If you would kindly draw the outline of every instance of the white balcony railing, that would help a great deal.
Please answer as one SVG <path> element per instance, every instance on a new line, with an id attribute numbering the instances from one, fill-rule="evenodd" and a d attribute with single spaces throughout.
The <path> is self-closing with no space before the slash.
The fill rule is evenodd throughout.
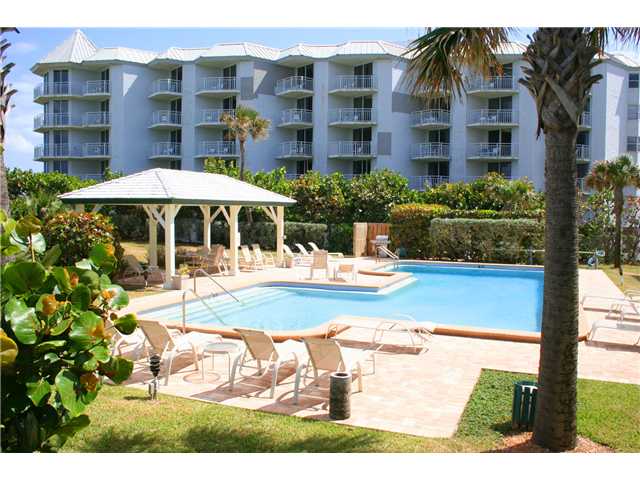
<path id="1" fill-rule="evenodd" d="M 492 76 L 488 77 L 474 76 L 467 79 L 467 86 L 468 90 L 475 91 L 507 90 L 514 90 L 514 80 L 512 76 Z"/>
<path id="2" fill-rule="evenodd" d="M 70 82 L 48 82 L 37 85 L 34 89 L 34 99 L 44 96 L 81 96 L 83 92 L 82 86 L 78 84 L 74 84 Z"/>
<path id="3" fill-rule="evenodd" d="M 295 124 L 306 123 L 308 124 L 312 123 L 313 115 L 311 110 L 297 109 L 288 109 L 281 112 L 281 124 Z"/>
<path id="4" fill-rule="evenodd" d="M 83 125 L 88 126 L 106 126 L 110 124 L 110 112 L 86 112 L 84 115 Z"/>
<path id="5" fill-rule="evenodd" d="M 106 95 L 110 93 L 110 81 L 106 80 L 90 80 L 85 83 L 85 87 L 84 94 L 87 95 Z"/>
<path id="6" fill-rule="evenodd" d="M 592 119 L 591 112 L 583 112 L 580 117 L 579 122 L 579 126 L 584 127 L 591 127 L 592 121 Z"/>
<path id="7" fill-rule="evenodd" d="M 513 143 L 475 143 L 470 145 L 470 149 L 469 156 L 480 158 L 512 158 L 517 156 L 518 152 L 518 145 Z"/>
<path id="8" fill-rule="evenodd" d="M 329 118 L 330 123 L 374 123 L 376 120 L 376 110 L 371 108 L 340 108 L 331 110 Z"/>
<path id="9" fill-rule="evenodd" d="M 408 178 L 409 182 L 409 188 L 422 191 L 428 188 L 432 188 L 444 183 L 448 183 L 450 180 L 449 176 L 428 176 L 412 176 Z"/>
<path id="10" fill-rule="evenodd" d="M 235 117 L 235 109 L 206 109 L 199 112 L 198 123 L 203 124 L 221 124 L 225 123 L 222 120 L 224 113 L 232 117 Z"/>
<path id="11" fill-rule="evenodd" d="M 84 143 L 83 146 L 83 157 L 105 157 L 110 156 L 110 143 Z"/>
<path id="12" fill-rule="evenodd" d="M 578 160 L 589 160 L 590 158 L 590 145 L 578 144 L 576 146 L 576 156 Z"/>
<path id="13" fill-rule="evenodd" d="M 181 143 L 171 142 L 156 142 L 152 144 L 152 157 L 177 157 L 181 156 Z"/>
<path id="14" fill-rule="evenodd" d="M 200 79 L 199 87 L 199 91 L 222 92 L 229 91 L 233 91 L 237 90 L 237 84 L 236 77 L 205 77 Z"/>
<path id="15" fill-rule="evenodd" d="M 37 129 L 51 127 L 59 127 L 82 126 L 82 119 L 69 113 L 50 113 L 48 114 L 39 114 L 34 119 L 34 129 Z"/>
<path id="16" fill-rule="evenodd" d="M 514 124 L 518 122 L 518 112 L 510 109 L 480 109 L 470 111 L 468 115 L 468 124 L 492 125 L 505 124 Z"/>
<path id="17" fill-rule="evenodd" d="M 411 158 L 415 159 L 430 158 L 449 158 L 449 151 L 450 153 L 449 143 L 429 142 L 431 143 L 424 143 L 416 144 L 412 145 L 411 152 Z"/>
<path id="18" fill-rule="evenodd" d="M 182 90 L 181 80 L 169 79 L 158 79 L 152 82 L 151 90 L 151 94 L 159 94 L 163 93 L 176 94 L 181 94 Z"/>
<path id="19" fill-rule="evenodd" d="M 82 157 L 82 146 L 75 144 L 49 144 L 47 145 L 41 145 L 34 148 L 34 159 L 43 158 L 47 157 L 51 158 Z"/>
<path id="20" fill-rule="evenodd" d="M 333 90 L 373 90 L 377 89 L 377 77 L 372 75 L 342 75 L 335 78 L 333 86 Z"/>
<path id="21" fill-rule="evenodd" d="M 154 111 L 152 114 L 152 125 L 181 125 L 182 119 L 181 112 L 177 111 L 165 110 L 161 110 L 159 111 Z"/>
<path id="22" fill-rule="evenodd" d="M 237 154 L 236 142 L 230 141 L 204 141 L 199 144 L 198 154 L 201 156 L 236 156 Z"/>
<path id="23" fill-rule="evenodd" d="M 411 117 L 411 126 L 436 125 L 448 125 L 450 122 L 450 114 L 449 110 L 433 109 L 412 112 Z"/>
<path id="24" fill-rule="evenodd" d="M 312 156 L 312 142 L 292 141 L 287 142 L 282 142 L 280 145 L 280 150 L 279 157 L 308 157 Z"/>
<path id="25" fill-rule="evenodd" d="M 369 157 L 373 155 L 372 144 L 370 141 L 338 141 L 336 142 L 330 142 L 329 147 L 329 156 L 348 157 Z"/>
<path id="26" fill-rule="evenodd" d="M 627 113 L 628 120 L 636 120 L 640 119 L 640 105 L 629 105 L 628 108 L 628 115 Z"/>
<path id="27" fill-rule="evenodd" d="M 313 91 L 313 78 L 302 76 L 292 76 L 282 79 L 278 80 L 276 83 L 275 90 L 276 95 L 282 94 L 286 92 L 297 91 Z"/>

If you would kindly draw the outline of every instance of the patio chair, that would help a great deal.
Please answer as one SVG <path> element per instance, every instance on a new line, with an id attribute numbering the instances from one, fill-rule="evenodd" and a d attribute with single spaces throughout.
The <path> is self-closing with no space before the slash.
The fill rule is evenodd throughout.
<path id="1" fill-rule="evenodd" d="M 153 352 L 161 356 L 161 361 L 168 361 L 165 377 L 165 385 L 168 385 L 169 379 L 174 358 L 180 354 L 187 353 L 193 356 L 193 364 L 198 371 L 198 356 L 203 346 L 208 343 L 215 341 L 222 341 L 222 337 L 217 334 L 205 334 L 198 332 L 191 332 L 184 334 L 175 329 L 173 333 L 163 324 L 157 321 L 151 320 L 138 319 L 138 324 L 145 336 Z"/>
<path id="2" fill-rule="evenodd" d="M 334 257 L 340 258 L 344 258 L 344 254 L 341 252 L 329 252 L 328 255 Z M 307 242 L 308 244 L 312 249 L 312 251 L 317 251 L 322 250 L 313 242 Z"/>
<path id="3" fill-rule="evenodd" d="M 310 378 L 307 373 L 310 367 L 313 371 L 313 380 L 309 385 L 317 384 L 319 381 L 319 371 L 338 372 L 356 372 L 358 379 L 358 392 L 363 391 L 363 372 L 362 363 L 366 360 L 372 360 L 373 364 L 373 369 L 372 374 L 375 374 L 375 359 L 374 352 L 370 350 L 343 349 L 335 339 L 309 338 L 305 338 L 304 343 L 307 349 L 309 361 L 303 364 L 298 365 L 296 372 L 294 391 L 294 404 L 298 404 L 300 385 L 303 379 Z"/>
<path id="4" fill-rule="evenodd" d="M 313 252 L 312 262 L 310 266 L 310 275 L 309 279 L 312 280 L 314 277 L 314 270 L 324 270 L 325 274 L 325 277 L 328 277 L 329 267 L 328 256 L 328 252 L 322 250 Z"/>
<path id="5" fill-rule="evenodd" d="M 105 321 L 105 327 L 109 330 L 112 335 L 112 355 L 116 353 L 119 355 L 123 355 L 123 350 L 127 347 L 133 347 L 133 355 L 136 360 L 143 356 L 147 352 L 146 337 L 140 328 L 136 328 L 132 334 L 126 335 L 119 332 L 115 327 L 112 321 L 108 317 Z"/>
<path id="6" fill-rule="evenodd" d="M 244 268 L 250 270 L 257 270 L 265 268 L 258 263 L 252 254 L 247 245 L 241 245 L 240 249 L 239 264 L 239 268 Z"/>
<path id="7" fill-rule="evenodd" d="M 256 243 L 257 244 L 252 244 L 252 248 L 255 260 L 259 264 L 261 264 L 263 268 L 271 267 L 276 268 L 276 263 L 275 259 L 271 253 L 263 253 L 261 250 L 260 245 Z"/>
<path id="8" fill-rule="evenodd" d="M 289 340 L 276 345 L 270 335 L 265 332 L 260 330 L 236 328 L 234 330 L 239 334 L 246 346 L 246 350 L 239 356 L 234 361 L 231 374 L 229 390 L 233 390 L 236 376 L 236 374 L 242 375 L 242 368 L 249 367 L 248 363 L 256 360 L 258 375 L 263 377 L 270 369 L 272 372 L 272 378 L 270 392 L 270 398 L 274 398 L 277 381 L 278 371 L 282 363 L 286 361 L 294 361 L 297 367 L 300 363 L 306 359 L 306 351 L 304 345 L 300 342 Z M 262 369 L 262 362 L 267 362 L 266 366 Z M 252 357 L 247 359 L 247 352 Z"/>
<path id="9" fill-rule="evenodd" d="M 225 249 L 223 245 L 218 244 L 212 246 L 210 252 L 206 256 L 202 258 L 201 264 L 201 268 L 208 272 L 215 270 L 221 274 L 228 274 L 227 264 L 224 261 L 224 257 Z"/>
<path id="10" fill-rule="evenodd" d="M 595 334 L 598 329 L 610 329 L 620 331 L 628 331 L 640 333 L 640 322 L 636 321 L 630 321 L 625 319 L 624 311 L 621 311 L 619 320 L 614 320 L 606 319 L 596 320 L 592 325 L 587 338 L 591 342 Z M 640 345 L 640 335 L 635 343 L 635 345 Z"/>
<path id="11" fill-rule="evenodd" d="M 157 267 L 143 267 L 134 255 L 126 255 L 122 258 L 126 265 L 123 273 L 120 279 L 142 278 L 146 288 L 148 285 L 148 280 L 156 275 L 156 283 L 164 283 L 165 280 L 163 272 Z M 161 281 L 157 281 L 158 276 Z"/>

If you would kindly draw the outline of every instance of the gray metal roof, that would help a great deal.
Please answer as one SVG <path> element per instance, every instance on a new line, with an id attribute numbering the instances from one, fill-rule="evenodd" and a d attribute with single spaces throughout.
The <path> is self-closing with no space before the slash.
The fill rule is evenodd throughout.
<path id="1" fill-rule="evenodd" d="M 224 175 L 199 172 L 155 168 L 63 194 L 59 196 L 62 202 L 73 204 L 147 204 L 216 205 L 277 206 L 286 206 L 296 203 L 293 199 Z"/>

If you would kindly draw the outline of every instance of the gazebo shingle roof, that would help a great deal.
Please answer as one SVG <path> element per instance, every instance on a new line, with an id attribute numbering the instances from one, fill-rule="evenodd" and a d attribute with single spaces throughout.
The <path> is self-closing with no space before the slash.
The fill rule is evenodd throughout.
<path id="1" fill-rule="evenodd" d="M 63 194 L 59 196 L 62 202 L 72 204 L 153 204 L 206 205 L 278 206 L 286 206 L 296 203 L 293 199 L 224 175 L 200 172 L 155 168 Z"/>

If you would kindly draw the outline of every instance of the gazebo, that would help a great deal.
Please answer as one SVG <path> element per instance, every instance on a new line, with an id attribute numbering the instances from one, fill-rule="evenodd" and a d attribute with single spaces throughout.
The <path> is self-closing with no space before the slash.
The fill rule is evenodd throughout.
<path id="1" fill-rule="evenodd" d="M 238 270 L 238 248 L 239 244 L 238 215 L 242 207 L 258 207 L 263 209 L 267 215 L 276 225 L 276 244 L 278 265 L 282 263 L 283 257 L 284 227 L 284 207 L 296 203 L 293 199 L 224 175 L 190 171 L 155 168 L 63 194 L 59 196 L 63 203 L 75 205 L 76 210 L 84 209 L 84 205 L 94 205 L 93 211 L 98 211 L 102 205 L 140 205 L 149 217 L 149 239 L 148 254 L 150 266 L 157 267 L 157 227 L 159 223 L 163 227 L 165 236 L 165 269 L 167 285 L 175 273 L 175 218 L 179 210 L 184 206 L 198 206 L 203 213 L 203 245 L 209 249 L 211 242 L 211 224 L 221 213 L 229 225 L 230 251 L 230 271 L 234 276 Z"/>

